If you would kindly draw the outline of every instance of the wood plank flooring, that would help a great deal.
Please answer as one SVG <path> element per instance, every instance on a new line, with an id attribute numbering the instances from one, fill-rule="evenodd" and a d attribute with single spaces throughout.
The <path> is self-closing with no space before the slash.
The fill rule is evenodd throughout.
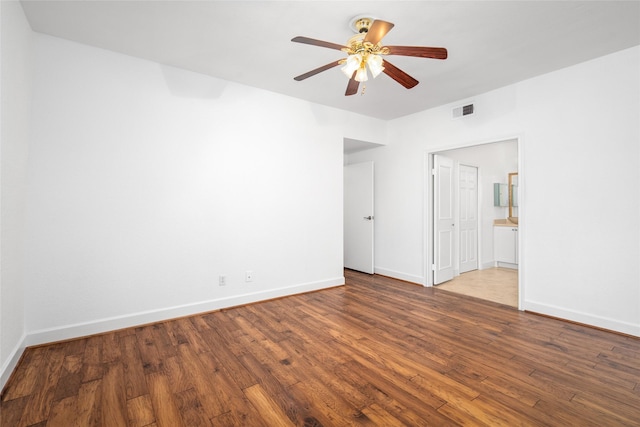
<path id="1" fill-rule="evenodd" d="M 485 426 L 640 426 L 640 340 L 522 312 L 495 303 L 384 278 L 346 271 L 346 286 L 133 328 L 61 343 L 27 349 L 1 396 L 0 426 L 30 426 L 331 426 L 354 425 L 381 426 L 441 426 L 462 425 Z"/>

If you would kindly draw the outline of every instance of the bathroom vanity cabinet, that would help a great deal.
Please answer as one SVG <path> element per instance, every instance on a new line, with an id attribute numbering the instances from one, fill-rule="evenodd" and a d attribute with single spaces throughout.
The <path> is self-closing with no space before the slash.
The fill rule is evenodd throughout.
<path id="1" fill-rule="evenodd" d="M 518 260 L 518 229 L 517 225 L 494 225 L 494 256 L 497 266 L 513 268 L 517 268 Z"/>

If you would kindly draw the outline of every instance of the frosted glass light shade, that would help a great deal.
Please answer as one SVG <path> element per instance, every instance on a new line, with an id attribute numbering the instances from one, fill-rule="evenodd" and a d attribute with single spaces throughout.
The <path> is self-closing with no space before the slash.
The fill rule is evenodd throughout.
<path id="1" fill-rule="evenodd" d="M 354 72 L 359 69 L 362 61 L 362 56 L 359 54 L 355 54 L 349 56 L 346 61 L 344 66 L 341 69 L 345 75 L 349 78 L 351 78 Z"/>
<path id="2" fill-rule="evenodd" d="M 366 69 L 363 65 L 362 67 L 361 66 L 357 71 L 355 76 L 355 80 L 359 82 L 363 82 L 368 80 L 368 77 Z"/>
<path id="3" fill-rule="evenodd" d="M 367 64 L 371 72 L 373 77 L 375 78 L 384 70 L 383 63 L 383 59 L 378 55 L 369 55 L 368 59 L 367 60 Z"/>

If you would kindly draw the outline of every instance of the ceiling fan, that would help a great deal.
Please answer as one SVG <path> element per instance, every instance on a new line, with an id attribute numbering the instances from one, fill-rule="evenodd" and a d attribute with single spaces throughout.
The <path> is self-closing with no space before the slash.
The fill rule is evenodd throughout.
<path id="1" fill-rule="evenodd" d="M 382 46 L 381 39 L 394 27 L 393 23 L 375 19 L 367 16 L 357 16 L 351 20 L 350 26 L 357 34 L 348 40 L 347 46 L 300 36 L 295 37 L 290 41 L 344 51 L 348 54 L 347 58 L 340 59 L 295 77 L 294 80 L 301 81 L 317 74 L 343 64 L 342 70 L 349 79 L 345 96 L 353 95 L 358 92 L 359 84 L 368 80 L 367 67 L 375 79 L 380 73 L 384 73 L 409 90 L 414 87 L 420 82 L 381 57 L 383 56 L 392 55 L 439 59 L 446 59 L 448 54 L 446 49 L 441 47 L 397 46 Z"/>

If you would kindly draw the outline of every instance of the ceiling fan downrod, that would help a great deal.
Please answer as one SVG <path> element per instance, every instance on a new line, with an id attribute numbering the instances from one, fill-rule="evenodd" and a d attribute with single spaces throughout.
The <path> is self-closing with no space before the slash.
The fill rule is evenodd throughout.
<path id="1" fill-rule="evenodd" d="M 355 32 L 360 33 L 367 33 L 373 21 L 373 19 L 368 17 L 360 17 L 362 16 L 354 18 L 355 22 L 352 23 L 352 28 Z"/>

